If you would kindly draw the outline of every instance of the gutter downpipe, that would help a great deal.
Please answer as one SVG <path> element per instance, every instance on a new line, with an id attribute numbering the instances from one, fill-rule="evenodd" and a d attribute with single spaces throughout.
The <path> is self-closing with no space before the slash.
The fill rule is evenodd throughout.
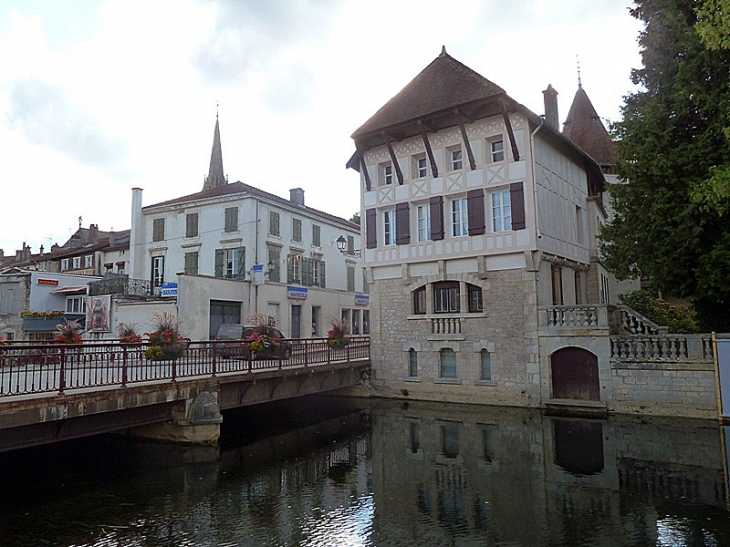
<path id="1" fill-rule="evenodd" d="M 530 135 L 531 166 L 533 185 L 533 204 L 534 212 L 535 230 L 538 240 L 541 236 L 538 220 L 537 182 L 535 175 L 535 154 L 534 137 L 543 127 L 545 124 L 544 118 L 540 118 L 540 124 Z M 537 240 L 536 242 L 536 249 L 537 247 Z"/>

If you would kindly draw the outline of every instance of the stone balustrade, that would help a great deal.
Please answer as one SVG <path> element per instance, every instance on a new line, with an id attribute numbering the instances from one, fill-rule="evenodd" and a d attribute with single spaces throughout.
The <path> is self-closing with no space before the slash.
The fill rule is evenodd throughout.
<path id="1" fill-rule="evenodd" d="M 432 334 L 461 334 L 462 330 L 462 322 L 460 317 L 431 317 L 431 328 Z"/>
<path id="2" fill-rule="evenodd" d="M 713 361 L 711 335 L 658 334 L 653 336 L 629 335 L 611 336 L 611 359 L 615 361 L 628 362 L 634 361 L 639 362 L 676 362 Z"/>

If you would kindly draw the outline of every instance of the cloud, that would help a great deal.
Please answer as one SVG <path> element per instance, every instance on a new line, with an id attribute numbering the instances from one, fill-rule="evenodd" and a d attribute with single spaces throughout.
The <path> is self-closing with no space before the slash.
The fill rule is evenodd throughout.
<path id="1" fill-rule="evenodd" d="M 191 61 L 205 82 L 216 84 L 226 84 L 242 82 L 253 72 L 266 69 L 276 65 L 287 50 L 306 44 L 320 44 L 326 42 L 341 0 L 278 0 L 246 2 L 235 0 L 223 0 L 215 3 L 216 13 L 216 23 L 203 44 L 193 56 Z"/>
<path id="2" fill-rule="evenodd" d="M 28 142 L 47 148 L 64 155 L 81 164 L 107 171 L 122 172 L 127 153 L 126 145 L 106 135 L 97 120 L 81 105 L 71 102 L 61 88 L 35 78 L 16 81 L 12 84 L 9 96 L 8 127 L 22 134 Z"/>

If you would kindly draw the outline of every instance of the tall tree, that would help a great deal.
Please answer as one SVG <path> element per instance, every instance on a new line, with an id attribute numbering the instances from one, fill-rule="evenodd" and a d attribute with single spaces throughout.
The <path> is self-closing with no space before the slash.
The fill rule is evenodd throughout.
<path id="1" fill-rule="evenodd" d="M 693 197 L 718 169 L 730 164 L 730 148 L 724 129 L 729 126 L 730 100 L 728 85 L 730 74 L 730 50 L 710 49 L 702 42 L 695 26 L 697 19 L 695 8 L 704 4 L 698 0 L 636 0 L 631 14 L 646 24 L 639 38 L 644 68 L 632 70 L 632 81 L 639 89 L 625 98 L 621 120 L 612 127 L 617 143 L 617 172 L 627 183 L 614 185 L 611 190 L 615 198 L 616 218 L 601 231 L 602 250 L 606 265 L 621 278 L 648 276 L 657 288 L 680 297 L 692 297 L 704 328 L 730 329 L 730 222 L 717 210 Z"/>

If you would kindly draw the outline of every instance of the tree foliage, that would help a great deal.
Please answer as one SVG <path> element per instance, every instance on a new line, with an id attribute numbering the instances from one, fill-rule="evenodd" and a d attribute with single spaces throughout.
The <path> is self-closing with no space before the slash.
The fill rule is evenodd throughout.
<path id="1" fill-rule="evenodd" d="M 671 305 L 662 299 L 656 298 L 642 288 L 619 296 L 619 301 L 658 325 L 668 327 L 670 333 L 695 333 L 699 332 L 695 311 L 685 306 Z"/>
<path id="2" fill-rule="evenodd" d="M 632 80 L 640 89 L 625 98 L 621 120 L 612 127 L 617 143 L 617 173 L 627 183 L 613 185 L 611 192 L 615 199 L 616 218 L 601 231 L 602 250 L 606 265 L 621 279 L 648 276 L 657 288 L 680 297 L 691 297 L 697 305 L 703 328 L 730 329 L 730 312 L 726 311 L 724 323 L 718 310 L 730 308 L 730 224 L 719 207 L 712 207 L 700 196 L 713 176 L 719 176 L 730 164 L 730 145 L 725 128 L 729 127 L 730 97 L 728 86 L 730 75 L 730 50 L 708 48 L 696 30 L 697 16 L 695 8 L 704 4 L 695 0 L 637 0 L 631 14 L 646 24 L 639 38 L 643 67 L 632 71 Z"/>

